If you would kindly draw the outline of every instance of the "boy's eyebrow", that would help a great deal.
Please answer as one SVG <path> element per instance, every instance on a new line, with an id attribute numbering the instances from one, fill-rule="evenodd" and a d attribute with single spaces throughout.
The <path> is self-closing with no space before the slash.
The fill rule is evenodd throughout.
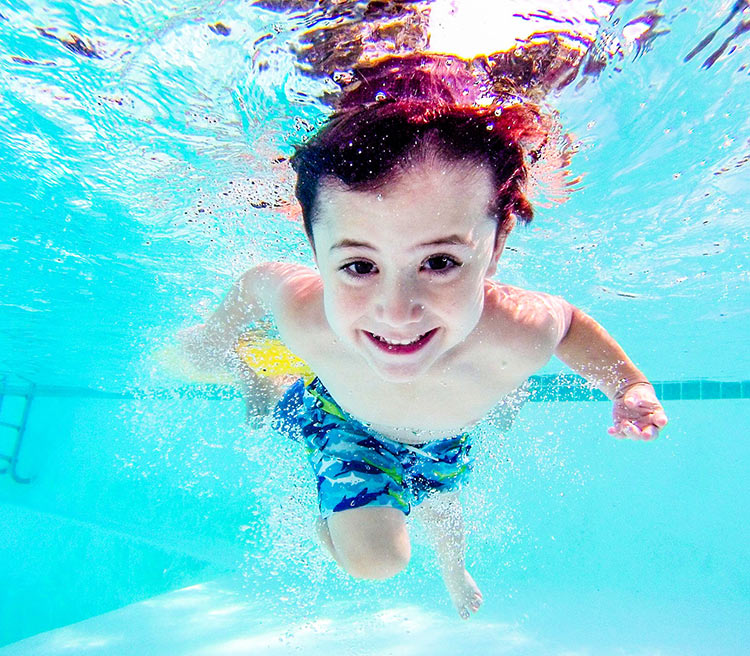
<path id="1" fill-rule="evenodd" d="M 414 250 L 422 248 L 451 245 L 455 245 L 469 247 L 474 247 L 474 242 L 459 235 L 455 234 L 446 237 L 417 245 Z M 371 250 L 378 250 L 373 246 L 367 242 L 363 242 L 347 239 L 343 239 L 333 244 L 329 250 L 332 251 L 338 248 L 363 248 Z"/>
<path id="2" fill-rule="evenodd" d="M 469 247 L 473 247 L 475 244 L 471 239 L 462 237 L 457 234 L 456 234 L 429 242 L 420 244 L 415 248 L 421 248 L 448 245 L 455 245 Z"/>
<path id="3" fill-rule="evenodd" d="M 378 250 L 375 247 L 365 242 L 360 242 L 353 240 L 348 239 L 344 239 L 334 243 L 330 248 L 329 252 L 334 250 L 338 248 L 363 248 L 373 250 Z"/>

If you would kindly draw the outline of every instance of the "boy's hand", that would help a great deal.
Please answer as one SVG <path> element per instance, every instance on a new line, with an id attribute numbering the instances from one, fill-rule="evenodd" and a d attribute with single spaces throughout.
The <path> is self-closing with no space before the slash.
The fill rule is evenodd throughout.
<path id="1" fill-rule="evenodd" d="M 284 389 L 272 378 L 261 377 L 248 370 L 238 382 L 239 386 L 244 398 L 246 407 L 246 423 L 254 425 L 262 421 L 264 416 L 270 413 L 278 399 L 282 396 Z"/>
<path id="2" fill-rule="evenodd" d="M 653 387 L 648 383 L 636 383 L 625 389 L 622 395 L 614 399 L 613 416 L 613 426 L 608 429 L 608 433 L 619 439 L 650 440 L 656 439 L 660 429 L 667 425 L 667 418 L 661 405 L 656 397 Z"/>

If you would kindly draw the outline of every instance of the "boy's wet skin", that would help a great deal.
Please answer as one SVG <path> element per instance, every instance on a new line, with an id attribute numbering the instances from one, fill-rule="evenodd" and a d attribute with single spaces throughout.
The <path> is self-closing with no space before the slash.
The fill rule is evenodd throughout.
<path id="1" fill-rule="evenodd" d="M 488 214 L 492 188 L 489 171 L 481 166 L 441 159 L 428 152 L 409 166 L 393 183 L 377 191 L 355 192 L 329 181 L 321 190 L 313 238 L 319 278 L 312 272 L 296 272 L 308 281 L 292 283 L 277 320 L 284 341 L 317 372 L 342 408 L 380 433 L 397 440 L 416 443 L 452 436 L 478 420 L 550 358 L 570 325 L 571 307 L 560 298 L 509 288 L 492 281 L 507 235 L 496 235 L 496 222 Z M 339 565 L 357 577 L 378 579 L 394 575 L 408 564 L 410 549 L 404 514 L 391 508 L 365 507 L 334 513 L 319 533 Z M 446 587 L 461 617 L 479 608 L 483 596 L 464 566 L 464 530 L 454 515 L 461 510 L 456 500 L 448 515 L 449 504 L 427 503 L 417 507 L 435 543 Z M 428 332 L 433 334 L 426 344 L 410 352 L 390 352 L 372 343 L 372 336 L 391 341 L 409 342 Z"/>

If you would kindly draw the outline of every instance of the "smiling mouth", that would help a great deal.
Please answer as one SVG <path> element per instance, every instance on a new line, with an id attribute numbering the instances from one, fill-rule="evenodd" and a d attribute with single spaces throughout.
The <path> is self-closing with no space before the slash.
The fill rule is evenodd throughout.
<path id="1" fill-rule="evenodd" d="M 388 353 L 401 354 L 413 353 L 422 348 L 428 343 L 437 331 L 437 327 L 427 332 L 416 337 L 412 341 L 402 340 L 390 341 L 373 333 L 367 331 L 363 331 L 368 337 L 372 343 L 376 345 L 379 349 Z"/>

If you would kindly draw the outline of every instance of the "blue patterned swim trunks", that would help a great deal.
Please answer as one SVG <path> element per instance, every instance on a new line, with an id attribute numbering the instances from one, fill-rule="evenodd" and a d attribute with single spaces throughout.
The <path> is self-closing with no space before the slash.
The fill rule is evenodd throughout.
<path id="1" fill-rule="evenodd" d="M 333 399 L 320 380 L 316 377 L 306 386 L 301 378 L 289 388 L 274 410 L 273 425 L 280 432 L 303 443 L 317 480 L 319 507 L 324 520 L 335 512 L 366 506 L 392 507 L 407 514 L 430 493 L 456 491 L 466 480 L 472 464 L 469 454 L 471 445 L 468 433 L 419 445 L 408 445 L 380 435 L 344 412 Z"/>

